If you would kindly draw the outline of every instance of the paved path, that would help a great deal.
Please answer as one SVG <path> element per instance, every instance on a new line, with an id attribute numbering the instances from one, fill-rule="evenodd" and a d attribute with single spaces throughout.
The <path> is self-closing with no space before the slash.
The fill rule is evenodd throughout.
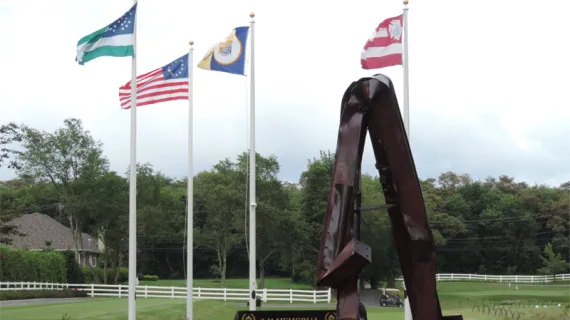
<path id="1" fill-rule="evenodd" d="M 82 301 L 90 300 L 90 298 L 51 298 L 49 299 L 34 299 L 18 300 L 0 301 L 0 307 L 19 306 L 31 305 L 42 304 L 65 303 L 75 302 Z"/>

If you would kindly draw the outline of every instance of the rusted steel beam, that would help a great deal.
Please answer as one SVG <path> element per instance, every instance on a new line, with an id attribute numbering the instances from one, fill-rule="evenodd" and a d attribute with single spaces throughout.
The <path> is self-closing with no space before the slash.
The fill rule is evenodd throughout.
<path id="1" fill-rule="evenodd" d="M 329 286 L 337 291 L 337 306 L 336 315 L 338 320 L 356 320 L 365 317 L 365 309 L 360 302 L 357 287 L 358 277 L 363 267 L 371 262 L 371 248 L 360 241 L 360 215 L 362 211 L 383 209 L 388 211 L 398 254 L 414 320 L 444 320 L 436 292 L 435 271 L 435 243 L 428 222 L 420 185 L 392 83 L 384 74 L 360 79 L 349 86 L 342 99 L 339 130 L 332 181 L 317 267 L 316 283 L 320 286 Z M 363 149 L 367 131 L 371 139 L 386 205 L 370 207 L 361 207 L 360 179 Z M 460 315 L 452 319 L 461 319 Z"/>

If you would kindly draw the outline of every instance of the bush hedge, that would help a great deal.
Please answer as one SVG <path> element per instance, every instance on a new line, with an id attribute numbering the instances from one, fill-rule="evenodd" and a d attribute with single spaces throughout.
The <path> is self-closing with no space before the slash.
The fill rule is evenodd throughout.
<path id="1" fill-rule="evenodd" d="M 58 252 L 50 251 L 30 251 L 22 249 L 15 249 L 2 246 L 0 249 L 0 279 L 5 282 L 16 281 L 45 282 L 62 283 L 67 281 L 66 260 L 64 255 Z"/>
<path id="2" fill-rule="evenodd" d="M 80 284 L 84 283 L 84 278 L 83 273 L 75 257 L 75 253 L 71 251 L 62 253 L 65 257 L 66 261 L 66 265 L 67 273 L 66 283 L 75 284 Z"/>
<path id="3" fill-rule="evenodd" d="M 85 283 L 104 283 L 104 269 L 96 267 L 91 268 L 87 266 L 81 267 L 81 269 Z M 119 268 L 119 272 L 118 283 L 120 283 L 128 281 L 128 268 Z M 107 283 L 114 283 L 116 272 L 116 268 L 106 268 L 107 279 Z M 93 274 L 93 273 L 95 273 L 95 278 Z"/>
<path id="4" fill-rule="evenodd" d="M 138 279 L 140 280 L 151 281 L 155 281 L 159 280 L 159 277 L 155 275 L 143 275 L 142 279 Z"/>
<path id="5" fill-rule="evenodd" d="M 62 290 L 29 290 L 7 291 L 0 291 L 0 300 L 22 300 L 26 299 L 49 298 L 63 298 L 84 297 L 88 296 L 87 292 L 68 289 Z"/>

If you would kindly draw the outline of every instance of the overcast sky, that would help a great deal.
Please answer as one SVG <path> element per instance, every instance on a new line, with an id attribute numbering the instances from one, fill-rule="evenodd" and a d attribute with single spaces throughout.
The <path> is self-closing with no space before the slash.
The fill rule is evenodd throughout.
<path id="1" fill-rule="evenodd" d="M 570 179 L 570 104 L 569 99 L 570 45 L 568 41 L 570 2 L 566 0 L 541 1 L 537 0 L 410 0 L 409 26 L 411 143 L 420 178 L 434 177 L 447 170 L 471 174 L 475 179 L 504 174 L 533 183 L 559 184 Z M 348 85 L 361 77 L 383 72 L 392 79 L 402 106 L 402 66 L 373 70 L 361 70 L 360 52 L 367 39 L 381 21 L 402 12 L 401 0 L 326 1 L 229 1 L 141 0 L 138 6 L 138 74 L 166 65 L 189 49 L 188 40 L 195 41 L 194 66 L 213 44 L 225 38 L 234 27 L 248 25 L 250 10 L 256 13 L 255 36 L 257 151 L 264 155 L 275 154 L 281 163 L 281 178 L 296 183 L 309 158 L 318 156 L 320 150 L 335 150 L 341 97 Z M 131 78 L 130 58 L 99 58 L 80 66 L 74 60 L 77 41 L 82 37 L 112 22 L 129 9 L 133 2 L 117 0 L 0 0 L 0 71 L 0 122 L 13 121 L 52 131 L 61 126 L 65 118 L 78 116 L 97 139 L 102 141 L 113 170 L 124 173 L 129 163 L 130 112 L 119 108 L 118 88 Z M 194 154 L 195 172 L 207 169 L 224 157 L 234 157 L 248 147 L 246 77 L 195 68 L 194 99 Z M 176 101 L 138 108 L 138 162 L 149 162 L 168 175 L 181 177 L 187 175 L 187 101 Z M 362 171 L 376 174 L 371 146 L 367 144 Z M 0 167 L 0 180 L 14 178 L 14 172 Z"/>

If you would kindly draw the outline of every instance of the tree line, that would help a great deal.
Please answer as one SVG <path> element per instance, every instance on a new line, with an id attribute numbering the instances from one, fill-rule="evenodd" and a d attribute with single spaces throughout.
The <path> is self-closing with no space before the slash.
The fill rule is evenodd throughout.
<path id="1" fill-rule="evenodd" d="M 469 175 L 446 172 L 437 177 L 421 180 L 424 199 L 437 247 L 437 269 L 441 272 L 495 274 L 548 274 L 568 272 L 570 215 L 570 181 L 557 187 L 516 182 L 513 177 L 503 176 L 474 180 Z M 22 214 L 40 212 L 49 215 L 70 228 L 73 234 L 75 255 L 82 246 L 80 234 L 86 232 L 102 239 L 106 246 L 99 263 L 102 269 L 128 267 L 128 169 L 122 174 L 110 170 L 109 161 L 104 155 L 102 143 L 95 139 L 78 118 L 65 119 L 62 127 L 52 132 L 12 123 L 0 127 L 0 166 L 14 168 L 18 178 L 0 182 L 0 243 L 10 244 L 10 235 L 19 232 L 6 222 Z M 261 284 L 266 276 L 284 276 L 300 282 L 313 282 L 334 162 L 334 153 L 322 151 L 318 157 L 310 159 L 297 184 L 281 181 L 278 177 L 281 165 L 274 155 L 256 155 L 257 211 L 257 266 Z M 194 277 L 246 277 L 248 273 L 248 152 L 243 152 L 234 159 L 223 159 L 211 168 L 194 175 Z M 185 277 L 186 197 L 187 178 L 169 177 L 146 163 L 137 165 L 137 256 L 139 273 L 174 279 Z M 390 284 L 401 274 L 387 213 L 383 210 L 362 212 L 362 240 L 372 247 L 373 263 L 365 268 L 361 278 L 375 286 L 382 281 Z M 362 175 L 363 206 L 384 204 L 378 176 Z"/>

